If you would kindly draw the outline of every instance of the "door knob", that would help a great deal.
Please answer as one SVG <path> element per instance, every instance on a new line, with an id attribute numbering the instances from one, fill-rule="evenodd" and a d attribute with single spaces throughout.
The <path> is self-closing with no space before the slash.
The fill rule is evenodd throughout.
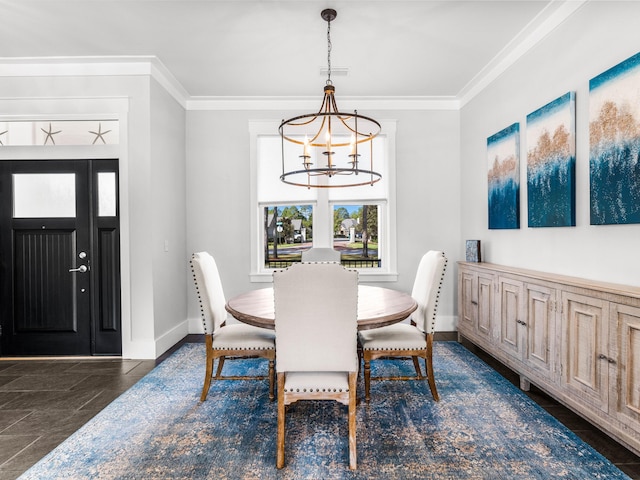
<path id="1" fill-rule="evenodd" d="M 75 268 L 69 269 L 69 272 L 76 272 L 85 273 L 88 271 L 88 267 L 85 265 L 80 265 L 79 267 Z"/>

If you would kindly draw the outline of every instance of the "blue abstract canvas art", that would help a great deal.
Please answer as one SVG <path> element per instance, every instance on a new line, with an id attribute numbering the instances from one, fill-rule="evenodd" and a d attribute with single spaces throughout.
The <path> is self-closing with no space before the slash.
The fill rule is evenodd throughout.
<path id="1" fill-rule="evenodd" d="M 528 115 L 526 131 L 527 149 L 527 193 L 528 227 L 552 227 L 575 226 L 575 92 L 569 92 Z"/>
<path id="2" fill-rule="evenodd" d="M 489 137 L 487 141 L 488 169 L 488 229 L 519 229 L 519 192 L 520 188 L 519 171 L 520 130 L 518 122 Z"/>
<path id="3" fill-rule="evenodd" d="M 620 224 L 640 223 L 640 88 L 640 52 L 594 78 L 589 83 L 590 99 L 590 221 L 591 225 Z"/>

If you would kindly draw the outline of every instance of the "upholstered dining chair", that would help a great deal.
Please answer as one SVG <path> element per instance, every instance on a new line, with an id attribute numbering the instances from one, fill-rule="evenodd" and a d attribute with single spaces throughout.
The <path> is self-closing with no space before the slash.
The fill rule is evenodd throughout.
<path id="1" fill-rule="evenodd" d="M 311 248 L 302 252 L 301 256 L 301 260 L 303 263 L 312 262 L 331 262 L 340 263 L 341 259 L 341 253 L 333 248 L 324 248 L 318 247 L 316 248 Z"/>
<path id="2" fill-rule="evenodd" d="M 370 386 L 371 380 L 421 380 L 425 378 L 422 374 L 418 358 L 424 358 L 427 377 L 431 393 L 435 401 L 439 401 L 433 370 L 433 336 L 439 297 L 447 263 L 447 259 L 442 251 L 428 251 L 422 258 L 419 264 L 412 291 L 412 296 L 418 304 L 417 310 L 412 314 L 410 323 L 399 323 L 375 329 L 361 331 L 358 335 L 364 361 L 365 399 L 368 403 L 370 399 Z M 416 376 L 371 377 L 370 362 L 376 358 L 411 357 L 416 371 Z"/>
<path id="3" fill-rule="evenodd" d="M 283 468 L 285 461 L 285 419 L 287 406 L 300 400 L 334 400 L 348 407 L 349 468 L 356 469 L 357 464 L 356 445 L 356 388 L 358 365 L 357 342 L 357 318 L 358 274 L 335 263 L 297 263 L 284 270 L 274 272 L 275 321 L 277 358 L 277 444 L 276 467 Z"/>
<path id="4" fill-rule="evenodd" d="M 273 331 L 244 324 L 226 324 L 227 314 L 225 307 L 226 302 L 218 269 L 214 259 L 208 252 L 199 252 L 192 255 L 190 262 L 204 328 L 206 351 L 206 369 L 203 389 L 201 395 L 201 401 L 205 401 L 211 384 L 212 378 L 216 380 L 264 380 L 268 377 L 269 381 L 269 398 L 274 401 L 275 369 L 275 335 Z M 269 361 L 268 376 L 223 376 L 222 374 L 225 358 L 234 359 L 262 357 Z M 215 359 L 219 359 L 215 376 L 212 375 Z"/>

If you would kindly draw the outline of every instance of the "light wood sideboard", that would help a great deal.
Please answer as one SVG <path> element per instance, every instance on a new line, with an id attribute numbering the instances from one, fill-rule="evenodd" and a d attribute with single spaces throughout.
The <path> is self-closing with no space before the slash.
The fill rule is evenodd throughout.
<path id="1" fill-rule="evenodd" d="M 486 263 L 458 262 L 458 334 L 484 350 L 520 375 L 520 387 L 526 391 L 533 384 L 576 412 L 640 456 L 640 288 L 595 281 Z"/>

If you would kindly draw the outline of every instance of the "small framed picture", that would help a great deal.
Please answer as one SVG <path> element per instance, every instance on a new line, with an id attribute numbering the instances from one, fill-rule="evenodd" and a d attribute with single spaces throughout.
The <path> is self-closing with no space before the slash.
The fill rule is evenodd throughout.
<path id="1" fill-rule="evenodd" d="M 480 240 L 466 240 L 466 262 L 481 262 L 481 251 L 480 247 L 481 243 Z"/>

